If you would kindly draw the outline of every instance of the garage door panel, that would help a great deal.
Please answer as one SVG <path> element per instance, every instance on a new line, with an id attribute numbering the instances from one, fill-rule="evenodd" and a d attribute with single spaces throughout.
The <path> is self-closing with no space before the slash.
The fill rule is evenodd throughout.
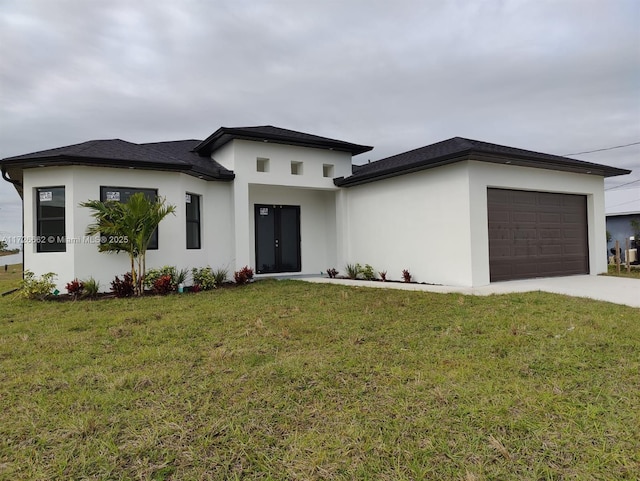
<path id="1" fill-rule="evenodd" d="M 562 194 L 556 194 L 546 193 L 547 195 L 537 197 L 540 206 L 549 206 L 560 207 L 563 205 L 563 201 Z M 540 194 L 537 191 L 536 194 Z"/>
<path id="2" fill-rule="evenodd" d="M 578 243 L 573 244 L 569 243 L 564 243 L 562 246 L 562 252 L 564 256 L 578 256 L 583 257 L 579 254 L 580 252 L 581 247 L 582 249 L 582 244 Z"/>
<path id="3" fill-rule="evenodd" d="M 510 212 L 507 210 L 500 211 L 496 210 L 489 216 L 489 222 L 492 223 L 499 223 L 504 222 L 506 223 L 510 222 Z"/>
<path id="4" fill-rule="evenodd" d="M 539 254 L 542 256 L 559 256 L 565 253 L 565 252 L 562 245 L 544 245 L 540 247 Z"/>
<path id="5" fill-rule="evenodd" d="M 576 195 L 501 189 L 488 189 L 489 247 L 490 281 L 525 278 L 589 273 L 588 252 L 586 196 Z"/>
<path id="6" fill-rule="evenodd" d="M 569 242 L 573 242 L 576 244 L 582 244 L 584 234 L 582 230 L 573 227 L 567 229 L 563 232 L 565 240 Z"/>
<path id="7" fill-rule="evenodd" d="M 540 240 L 551 240 L 560 239 L 563 237 L 561 229 L 557 228 L 541 228 L 538 232 Z"/>
<path id="8" fill-rule="evenodd" d="M 537 222 L 537 216 L 535 212 L 519 211 L 514 211 L 510 217 L 510 222 L 518 222 L 534 224 Z"/>
<path id="9" fill-rule="evenodd" d="M 512 238 L 516 241 L 529 240 L 533 240 L 537 239 L 537 231 L 533 228 L 522 228 L 512 232 Z"/>
<path id="10" fill-rule="evenodd" d="M 563 221 L 563 216 L 559 213 L 540 212 L 538 215 L 538 222 L 541 223 L 547 223 L 556 224 Z"/>
<path id="11" fill-rule="evenodd" d="M 505 198 L 512 204 L 529 205 L 535 205 L 537 202 L 536 193 L 527 191 L 509 191 L 505 191 L 508 192 Z M 520 192 L 514 196 L 513 192 Z"/>
<path id="12" fill-rule="evenodd" d="M 579 224 L 582 225 L 583 221 L 580 214 L 568 213 L 564 213 L 562 216 L 562 222 L 567 223 Z"/>

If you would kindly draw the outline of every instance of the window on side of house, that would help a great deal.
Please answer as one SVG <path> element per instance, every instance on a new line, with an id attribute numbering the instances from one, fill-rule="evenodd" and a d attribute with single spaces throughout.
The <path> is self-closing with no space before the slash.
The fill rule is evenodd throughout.
<path id="1" fill-rule="evenodd" d="M 267 158 L 257 158 L 256 163 L 256 168 L 257 172 L 269 172 L 269 159 Z"/>
<path id="2" fill-rule="evenodd" d="M 303 162 L 297 161 L 291 161 L 291 174 L 294 175 L 302 175 L 303 173 Z"/>
<path id="3" fill-rule="evenodd" d="M 37 252 L 66 252 L 65 225 L 65 187 L 61 186 L 55 187 L 46 187 L 36 188 L 36 230 L 38 241 L 36 245 Z"/>
<path id="4" fill-rule="evenodd" d="M 155 189 L 136 188 L 124 187 L 100 186 L 100 199 L 102 202 L 109 201 L 125 202 L 133 195 L 140 192 L 144 194 L 149 199 L 155 201 L 157 198 L 157 190 Z M 158 229 L 156 229 L 153 234 L 147 248 L 149 250 L 158 250 Z"/>
<path id="5" fill-rule="evenodd" d="M 185 193 L 186 213 L 186 245 L 187 249 L 201 249 L 200 212 L 200 195 Z"/>

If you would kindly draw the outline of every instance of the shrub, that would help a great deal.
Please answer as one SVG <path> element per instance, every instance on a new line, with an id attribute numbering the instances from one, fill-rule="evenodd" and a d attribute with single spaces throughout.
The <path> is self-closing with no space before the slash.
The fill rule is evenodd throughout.
<path id="1" fill-rule="evenodd" d="M 84 288 L 84 296 L 90 298 L 95 298 L 99 291 L 100 285 L 99 281 L 95 280 L 93 277 L 91 277 L 83 282 Z"/>
<path id="2" fill-rule="evenodd" d="M 381 271 L 377 274 L 379 274 L 381 281 L 385 282 L 387 279 L 386 280 L 387 272 L 385 271 Z"/>
<path id="3" fill-rule="evenodd" d="M 55 282 L 53 281 L 57 276 L 55 273 L 51 272 L 44 274 L 38 278 L 31 270 L 24 270 L 24 279 L 20 282 L 21 292 L 20 290 L 22 296 L 29 299 L 37 299 L 44 300 L 55 288 Z"/>
<path id="4" fill-rule="evenodd" d="M 187 279 L 189 272 L 188 268 L 183 268 L 181 269 L 175 269 L 175 273 L 172 277 L 172 284 L 174 288 L 175 290 L 179 284 L 183 284 L 184 285 L 187 280 Z"/>
<path id="5" fill-rule="evenodd" d="M 249 283 L 253 278 L 254 273 L 252 268 L 245 266 L 239 271 L 234 272 L 234 279 L 237 285 L 243 285 Z"/>
<path id="6" fill-rule="evenodd" d="M 357 264 L 347 264 L 345 267 L 345 271 L 348 278 L 352 279 L 356 279 L 360 276 L 362 272 L 362 268 L 360 264 L 356 263 Z"/>
<path id="7" fill-rule="evenodd" d="M 155 293 L 162 295 L 166 295 L 173 290 L 172 279 L 171 275 L 164 275 L 155 280 L 153 285 L 153 289 Z"/>
<path id="8" fill-rule="evenodd" d="M 202 290 L 199 284 L 195 284 L 191 286 L 190 291 L 191 292 L 196 293 L 201 291 Z"/>
<path id="9" fill-rule="evenodd" d="M 123 275 L 122 281 L 117 275 L 111 283 L 111 290 L 115 296 L 119 298 L 130 297 L 134 295 L 135 291 L 135 287 L 131 273 L 127 273 Z"/>
<path id="10" fill-rule="evenodd" d="M 84 288 L 84 283 L 76 278 L 72 281 L 66 284 L 66 290 L 72 297 L 75 300 L 83 294 Z"/>
<path id="11" fill-rule="evenodd" d="M 339 272 L 334 268 L 329 268 L 331 269 L 327 269 L 327 273 L 331 279 L 336 278 Z"/>
<path id="12" fill-rule="evenodd" d="M 199 286 L 200 290 L 208 290 L 216 288 L 216 281 L 211 267 L 206 267 L 204 268 L 192 268 L 192 274 L 193 284 Z"/>
<path id="13" fill-rule="evenodd" d="M 152 288 L 155 282 L 162 276 L 167 274 L 167 270 L 174 268 L 167 266 L 161 268 L 157 268 L 147 269 L 145 276 L 143 280 L 143 283 L 146 288 Z"/>
<path id="14" fill-rule="evenodd" d="M 187 268 L 178 269 L 174 266 L 164 266 L 160 268 L 148 269 L 144 279 L 144 285 L 148 288 L 155 288 L 156 281 L 164 276 L 169 276 L 171 289 L 169 290 L 177 290 L 178 284 L 184 284 L 187 278 L 189 272 Z"/>
<path id="15" fill-rule="evenodd" d="M 412 279 L 412 277 L 408 269 L 404 269 L 402 272 L 403 281 L 407 283 L 410 283 Z"/>
<path id="16" fill-rule="evenodd" d="M 223 268 L 218 268 L 220 269 L 213 270 L 212 273 L 214 280 L 216 286 L 220 286 L 224 284 L 228 277 L 228 270 Z"/>
<path id="17" fill-rule="evenodd" d="M 370 281 L 375 279 L 376 278 L 374 270 L 372 266 L 368 264 L 367 263 L 363 269 L 362 267 L 361 273 L 364 278 L 365 279 Z"/>

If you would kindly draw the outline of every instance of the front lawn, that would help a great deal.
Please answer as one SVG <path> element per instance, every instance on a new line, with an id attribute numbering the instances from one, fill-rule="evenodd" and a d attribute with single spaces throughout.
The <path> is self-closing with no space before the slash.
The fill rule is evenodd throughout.
<path id="1" fill-rule="evenodd" d="M 22 279 L 22 264 L 7 265 L 7 271 L 4 270 L 5 266 L 4 264 L 0 264 L 0 295 L 14 288 L 18 287 L 19 283 Z M 0 306 L 4 306 L 1 303 Z"/>
<path id="2" fill-rule="evenodd" d="M 246 287 L 163 297 L 73 302 L 26 301 L 9 296 L 0 299 L 0 479 L 247 479 L 514 480 L 550 479 L 609 480 L 637 479 L 640 465 L 640 310 L 628 307 L 543 293 L 480 297 L 310 284 L 297 281 L 260 281 Z M 1 273 L 0 288 L 12 284 Z"/>

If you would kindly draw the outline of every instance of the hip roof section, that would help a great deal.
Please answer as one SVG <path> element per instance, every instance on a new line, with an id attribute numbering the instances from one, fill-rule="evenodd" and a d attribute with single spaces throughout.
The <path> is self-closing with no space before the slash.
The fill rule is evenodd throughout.
<path id="1" fill-rule="evenodd" d="M 265 126 L 230 128 L 222 127 L 196 146 L 194 151 L 203 156 L 210 156 L 213 152 L 234 139 L 268 142 L 347 152 L 354 156 L 372 150 L 374 147 L 361 145 L 343 141 L 267 125 Z"/>
<path id="2" fill-rule="evenodd" d="M 335 185 L 347 187 L 371 182 L 416 171 L 423 170 L 466 160 L 473 160 L 496 163 L 597 175 L 606 177 L 629 174 L 631 171 L 559 156 L 458 137 L 447 140 L 392 156 L 373 162 L 359 166 L 354 166 L 353 174 L 349 177 L 335 179 Z"/>
<path id="3" fill-rule="evenodd" d="M 94 140 L 72 145 L 6 158 L 0 162 L 3 169 L 26 168 L 45 166 L 81 165 L 123 168 L 134 168 L 182 172 L 194 176 L 208 180 L 232 180 L 234 176 L 233 172 L 228 170 L 211 158 L 203 158 L 192 152 L 193 147 L 198 144 L 200 140 L 187 140 L 137 144 L 118 139 Z"/>

